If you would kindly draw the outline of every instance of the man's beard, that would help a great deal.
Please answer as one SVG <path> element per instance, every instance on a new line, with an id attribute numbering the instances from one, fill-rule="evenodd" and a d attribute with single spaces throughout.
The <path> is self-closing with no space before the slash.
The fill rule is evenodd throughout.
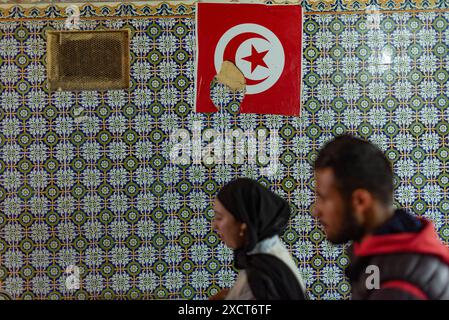
<path id="1" fill-rule="evenodd" d="M 353 211 L 352 205 L 344 204 L 342 222 L 341 220 L 341 225 L 340 229 L 338 233 L 333 239 L 329 239 L 329 241 L 335 244 L 343 244 L 349 241 L 360 241 L 365 234 L 365 229 L 359 224 Z"/>

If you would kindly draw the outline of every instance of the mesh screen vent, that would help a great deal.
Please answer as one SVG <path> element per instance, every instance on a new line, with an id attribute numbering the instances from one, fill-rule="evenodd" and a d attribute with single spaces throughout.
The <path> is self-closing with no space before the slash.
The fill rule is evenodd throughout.
<path id="1" fill-rule="evenodd" d="M 106 31 L 49 31 L 47 34 L 47 66 L 49 90 L 108 90 L 129 88 L 130 77 L 129 44 L 130 35 L 128 30 L 110 30 Z"/>

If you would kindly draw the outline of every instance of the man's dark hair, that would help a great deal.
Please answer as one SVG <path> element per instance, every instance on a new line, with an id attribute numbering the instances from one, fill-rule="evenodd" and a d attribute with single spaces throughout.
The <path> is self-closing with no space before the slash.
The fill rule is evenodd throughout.
<path id="1" fill-rule="evenodd" d="M 371 143 L 349 135 L 341 135 L 326 144 L 320 151 L 314 165 L 315 170 L 328 168 L 332 169 L 336 180 L 337 188 L 347 202 L 351 199 L 353 191 L 360 188 L 368 191 L 372 194 L 385 205 L 391 205 L 393 197 L 393 177 L 391 165 L 381 150 Z"/>

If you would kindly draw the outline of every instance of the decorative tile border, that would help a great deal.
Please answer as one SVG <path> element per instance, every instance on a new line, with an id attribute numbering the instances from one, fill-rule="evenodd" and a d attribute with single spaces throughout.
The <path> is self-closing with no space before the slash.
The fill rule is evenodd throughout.
<path id="1" fill-rule="evenodd" d="M 190 15 L 194 14 L 196 1 L 149 1 L 120 3 L 97 1 L 80 3 L 79 2 L 81 17 L 102 17 L 151 16 Z M 339 12 L 360 11 L 364 12 L 375 11 L 383 11 L 400 10 L 404 11 L 425 10 L 437 10 L 449 8 L 449 0 L 348 0 L 326 1 L 328 0 L 309 0 L 307 1 L 299 1 L 307 13 L 324 12 L 332 13 Z M 66 17 L 65 6 L 78 3 L 68 1 L 53 3 L 43 3 L 33 1 L 29 2 L 25 1 L 23 4 L 0 4 L 0 18 L 35 18 L 50 17 L 55 18 L 62 17 Z M 263 2 L 268 4 L 285 3 L 299 3 L 296 1 L 284 1 L 268 0 Z M 260 3 L 262 1 L 252 1 Z"/>
<path id="2" fill-rule="evenodd" d="M 301 117 L 238 114 L 238 99 L 220 86 L 212 88 L 212 97 L 222 108 L 218 114 L 210 115 L 192 113 L 194 21 L 192 5 L 125 6 L 107 5 L 84 5 L 82 29 L 127 28 L 132 30 L 132 78 L 134 90 L 104 92 L 50 93 L 45 89 L 45 30 L 61 28 L 64 17 L 64 6 L 16 7 L 0 18 L 0 80 L 1 84 L 0 135 L 0 255 L 0 289 L 18 299 L 137 299 L 166 298 L 205 299 L 219 288 L 230 286 L 235 278 L 231 252 L 221 244 L 210 228 L 211 211 L 210 203 L 219 186 L 237 176 L 252 177 L 269 186 L 293 205 L 293 217 L 282 238 L 299 265 L 311 297 L 315 299 L 345 299 L 349 297 L 350 285 L 342 273 L 349 260 L 341 246 L 330 246 L 310 213 L 314 197 L 313 161 L 320 147 L 335 135 L 348 131 L 378 144 L 393 163 L 395 170 L 396 203 L 433 220 L 443 241 L 449 242 L 448 108 L 449 50 L 449 12 L 387 11 L 370 15 L 344 12 L 307 14 L 304 26 L 304 106 Z M 177 166 L 167 161 L 168 134 L 178 127 L 192 130 L 192 121 L 202 121 L 203 128 L 255 130 L 259 128 L 278 130 L 281 140 L 280 170 L 273 177 L 259 176 L 258 166 L 228 164 Z M 80 266 L 81 290 L 67 290 L 65 268 L 72 264 Z"/>
<path id="3" fill-rule="evenodd" d="M 150 2 L 145 4 L 137 3 L 97 3 L 93 4 L 87 3 L 78 3 L 74 2 L 69 4 L 41 4 L 19 5 L 0 5 L 0 19 L 7 18 L 12 19 L 25 18 L 66 18 L 67 15 L 65 11 L 68 5 L 78 5 L 80 9 L 80 17 L 86 18 L 91 17 L 135 17 L 142 16 L 146 17 L 157 16 L 194 15 L 194 3 L 184 2 L 180 3 L 172 2 Z"/>

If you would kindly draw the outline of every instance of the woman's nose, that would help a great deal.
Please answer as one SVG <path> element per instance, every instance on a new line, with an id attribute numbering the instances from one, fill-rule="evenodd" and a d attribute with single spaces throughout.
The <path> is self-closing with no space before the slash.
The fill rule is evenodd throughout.
<path id="1" fill-rule="evenodd" d="M 318 218 L 319 214 L 318 206 L 315 204 L 314 204 L 311 209 L 312 215 L 313 217 Z"/>

